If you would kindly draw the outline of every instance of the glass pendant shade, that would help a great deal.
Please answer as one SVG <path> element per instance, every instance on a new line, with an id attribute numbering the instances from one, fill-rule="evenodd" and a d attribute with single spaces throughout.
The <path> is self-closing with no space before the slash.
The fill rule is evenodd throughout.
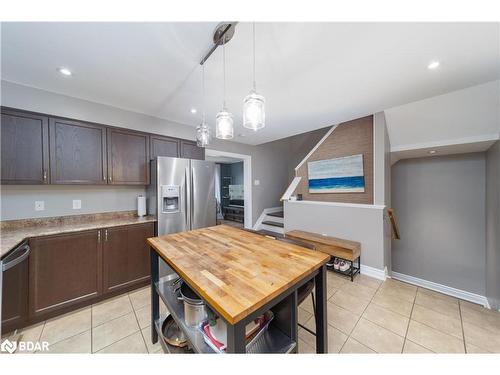
<path id="1" fill-rule="evenodd" d="M 196 129 L 196 138 L 197 146 L 200 147 L 205 147 L 209 144 L 210 140 L 210 130 L 208 126 L 205 122 L 202 122 Z"/>
<path id="2" fill-rule="evenodd" d="M 218 113 L 216 117 L 216 138 L 221 139 L 232 139 L 234 132 L 233 122 L 233 118 L 232 114 L 225 109 L 224 109 Z"/>
<path id="3" fill-rule="evenodd" d="M 264 127 L 265 127 L 265 98 L 261 95 L 252 90 L 249 95 L 246 96 L 244 100 L 243 111 L 243 127 L 256 131 Z"/>

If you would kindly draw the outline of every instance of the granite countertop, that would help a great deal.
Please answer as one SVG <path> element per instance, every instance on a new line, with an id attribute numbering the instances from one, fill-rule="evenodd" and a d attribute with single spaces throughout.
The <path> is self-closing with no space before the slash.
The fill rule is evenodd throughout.
<path id="1" fill-rule="evenodd" d="M 152 216 L 138 217 L 134 211 L 126 211 L 122 212 L 117 212 L 79 215 L 65 216 L 35 219 L 29 219 L 2 221 L 0 223 L 0 258 L 2 258 L 20 243 L 25 240 L 34 237 L 89 230 L 151 222 L 155 222 L 156 218 Z"/>

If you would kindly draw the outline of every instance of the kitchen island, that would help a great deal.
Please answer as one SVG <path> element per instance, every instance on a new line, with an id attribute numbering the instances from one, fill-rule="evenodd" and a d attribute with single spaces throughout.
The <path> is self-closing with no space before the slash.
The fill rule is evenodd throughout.
<path id="1" fill-rule="evenodd" d="M 297 352 L 297 289 L 312 279 L 316 282 L 316 349 L 318 353 L 328 353 L 326 311 L 326 263 L 329 259 L 329 255 L 225 225 L 211 227 L 151 238 L 147 240 L 151 248 L 152 342 L 156 343 L 159 339 L 165 348 L 165 343 L 160 336 L 163 317 L 159 314 L 159 298 L 163 300 L 178 325 L 185 333 L 194 351 L 200 353 L 211 353 L 215 352 L 204 341 L 201 332 L 196 328 L 187 327 L 184 321 L 182 302 L 177 300 L 171 281 L 159 279 L 158 266 L 160 261 L 166 262 L 206 303 L 227 325 L 227 353 L 282 353 Z M 258 344 L 248 349 L 245 343 L 245 328 L 247 324 L 268 310 L 272 310 L 275 318 Z"/>

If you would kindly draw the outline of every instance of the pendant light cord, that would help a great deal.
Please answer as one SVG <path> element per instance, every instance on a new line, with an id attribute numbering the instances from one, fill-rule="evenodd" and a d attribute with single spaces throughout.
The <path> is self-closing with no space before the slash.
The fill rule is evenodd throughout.
<path id="1" fill-rule="evenodd" d="M 253 22 L 253 88 L 255 92 L 256 90 L 256 63 L 255 42 L 255 22 Z"/>
<path id="2" fill-rule="evenodd" d="M 203 64 L 202 67 L 202 124 L 205 124 L 205 83 L 205 64 Z"/>
<path id="3" fill-rule="evenodd" d="M 226 108 L 226 69 L 225 64 L 226 60 L 225 53 L 225 38 L 223 35 L 223 105 L 224 111 Z"/>

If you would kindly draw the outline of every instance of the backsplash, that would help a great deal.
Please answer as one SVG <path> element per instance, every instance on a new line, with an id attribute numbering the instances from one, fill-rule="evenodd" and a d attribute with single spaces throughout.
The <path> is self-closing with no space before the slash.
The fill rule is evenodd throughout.
<path id="1" fill-rule="evenodd" d="M 145 193 L 145 187 L 141 186 L 82 186 L 60 185 L 1 185 L 0 221 L 9 220 L 60 216 L 133 210 L 137 210 L 137 196 Z M 73 200 L 81 201 L 81 209 L 73 209 Z M 35 210 L 35 202 L 43 202 L 43 210 Z"/>

